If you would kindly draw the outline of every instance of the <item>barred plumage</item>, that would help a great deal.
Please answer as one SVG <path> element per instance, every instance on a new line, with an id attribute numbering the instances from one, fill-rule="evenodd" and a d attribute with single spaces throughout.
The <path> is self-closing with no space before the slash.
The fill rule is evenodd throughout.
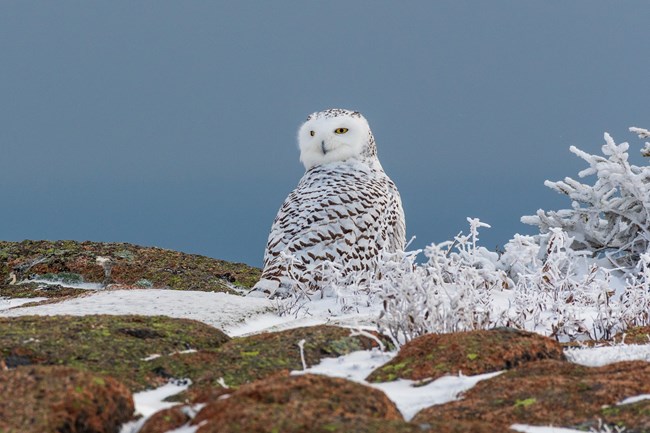
<path id="1" fill-rule="evenodd" d="M 311 274 L 303 272 L 311 266 L 330 261 L 341 265 L 344 274 L 357 271 L 373 271 L 382 249 L 391 252 L 404 249 L 405 240 L 405 223 L 400 196 L 395 185 L 385 173 L 377 157 L 375 142 L 367 122 L 360 113 L 347 110 L 334 109 L 312 114 L 300 128 L 299 135 L 301 159 L 307 170 L 296 189 L 289 194 L 274 220 L 264 256 L 264 268 L 261 280 L 253 289 L 271 295 L 284 295 L 297 285 L 296 279 L 314 288 L 318 287 L 318 281 L 309 281 Z M 286 263 L 288 255 L 295 259 L 291 274 Z"/>

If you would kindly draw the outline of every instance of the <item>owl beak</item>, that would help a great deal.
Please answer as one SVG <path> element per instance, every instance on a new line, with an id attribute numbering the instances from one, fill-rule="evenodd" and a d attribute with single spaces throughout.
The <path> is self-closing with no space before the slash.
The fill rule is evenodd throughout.
<path id="1" fill-rule="evenodd" d="M 321 149 L 324 155 L 328 152 L 327 151 L 325 147 L 325 144 L 324 139 L 321 143 Z"/>

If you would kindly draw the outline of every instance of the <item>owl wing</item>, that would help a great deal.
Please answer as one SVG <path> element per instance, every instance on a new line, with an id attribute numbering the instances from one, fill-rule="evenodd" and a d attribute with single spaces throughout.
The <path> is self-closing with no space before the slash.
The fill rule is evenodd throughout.
<path id="1" fill-rule="evenodd" d="M 396 186 L 387 176 L 387 193 L 389 200 L 386 208 L 385 217 L 387 237 L 386 235 L 387 243 L 385 247 L 389 252 L 404 251 L 406 240 L 406 229 L 405 218 L 401 198 Z"/>
<path id="2" fill-rule="evenodd" d="M 303 270 L 310 264 L 329 260 L 342 266 L 343 273 L 368 269 L 369 263 L 374 262 L 381 248 L 392 250 L 403 248 L 405 227 L 400 197 L 395 186 L 385 174 L 367 170 L 345 172 L 314 169 L 305 175 L 298 186 L 287 198 L 280 209 L 273 224 L 265 253 L 263 279 L 280 281 L 287 274 L 286 255 L 295 257 L 297 270 Z"/>

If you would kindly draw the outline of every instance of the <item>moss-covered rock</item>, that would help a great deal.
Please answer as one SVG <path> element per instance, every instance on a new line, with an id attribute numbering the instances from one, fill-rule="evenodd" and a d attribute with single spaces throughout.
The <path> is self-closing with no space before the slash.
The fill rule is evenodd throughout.
<path id="1" fill-rule="evenodd" d="M 465 421 L 479 422 L 503 429 L 515 423 L 564 427 L 596 425 L 601 420 L 626 427 L 625 431 L 642 432 L 650 422 L 650 413 L 646 404 L 617 406 L 618 402 L 627 397 L 650 393 L 650 363 L 639 361 L 615 363 L 602 367 L 587 367 L 555 360 L 544 360 L 519 366 L 491 379 L 480 382 L 473 388 L 466 392 L 461 400 L 424 409 L 416 415 L 413 422 L 424 423 Z"/>
<path id="2" fill-rule="evenodd" d="M 176 406 L 159 411 L 152 415 L 138 431 L 138 433 L 164 433 L 178 428 L 190 422 L 192 418 L 188 414 L 188 408 L 180 405 Z"/>
<path id="3" fill-rule="evenodd" d="M 344 379 L 313 375 L 300 375 L 276 377 L 245 385 L 235 391 L 226 398 L 211 402 L 198 414 L 191 424 L 198 426 L 197 433 L 273 432 L 294 433 L 321 432 L 332 431 L 349 423 L 362 423 L 366 420 L 402 421 L 402 417 L 395 406 L 381 391 Z M 355 431 L 348 429 L 340 431 Z"/>
<path id="4" fill-rule="evenodd" d="M 169 378 L 151 363 L 152 355 L 159 355 L 164 358 L 178 352 L 189 350 L 215 349 L 230 339 L 222 332 L 200 322 L 184 319 L 175 319 L 159 316 L 27 316 L 11 318 L 0 318 L 0 358 L 8 368 L 24 365 L 38 364 L 71 366 L 83 370 L 115 377 L 136 391 L 162 384 Z"/>
<path id="5" fill-rule="evenodd" d="M 66 298 L 75 297 L 87 293 L 87 290 L 66 287 L 56 284 L 47 284 L 25 283 L 12 285 L 6 284 L 0 284 L 0 297 L 11 298 L 42 298 L 57 299 L 61 300 Z"/>
<path id="6" fill-rule="evenodd" d="M 650 344 L 650 326 L 644 326 L 642 327 L 633 327 L 629 328 L 624 332 L 614 337 L 613 341 L 620 342 L 624 341 L 627 344 Z"/>
<path id="7" fill-rule="evenodd" d="M 354 335 L 351 329 L 322 325 L 261 334 L 233 339 L 215 350 L 205 350 L 195 353 L 178 355 L 152 360 L 151 365 L 159 372 L 171 377 L 190 377 L 194 383 L 185 397 L 197 402 L 207 401 L 224 393 L 223 385 L 235 387 L 275 375 L 285 375 L 294 370 L 302 370 L 303 366 L 299 344 L 304 340 L 303 353 L 307 366 L 312 366 L 319 363 L 324 358 L 341 356 L 359 350 L 368 350 L 378 345 L 374 339 L 360 335 Z"/>
<path id="8" fill-rule="evenodd" d="M 232 263 L 203 256 L 150 247 L 143 247 L 125 243 L 108 243 L 65 241 L 34 241 L 12 242 L 0 241 L 0 283 L 8 285 L 34 277 L 49 280 L 54 285 L 64 282 L 87 282 L 122 285 L 145 288 L 167 288 L 181 290 L 193 290 L 233 292 L 233 287 L 250 288 L 259 280 L 260 270 L 243 264 Z M 4 291 L 0 296 L 11 296 L 11 292 Z"/>
<path id="9" fill-rule="evenodd" d="M 118 433 L 121 425 L 132 417 L 134 406 L 131 394 L 125 386 L 113 379 L 84 372 L 69 367 L 49 366 L 29 366 L 0 372 L 0 433 Z"/>
<path id="10" fill-rule="evenodd" d="M 554 340 L 540 335 L 508 328 L 499 328 L 491 330 L 484 330 L 443 334 L 427 334 L 415 339 L 403 346 L 395 358 L 372 373 L 367 380 L 374 382 L 382 382 L 400 379 L 423 380 L 432 380 L 445 375 L 462 373 L 466 375 L 474 375 L 508 369 L 529 362 L 544 359 L 564 359 L 562 346 Z"/>
<path id="11" fill-rule="evenodd" d="M 650 400 L 643 400 L 637 402 L 628 404 L 602 407 L 599 414 L 590 420 L 575 427 L 582 429 L 586 427 L 595 430 L 599 429 L 599 424 L 604 423 L 608 425 L 618 427 L 622 432 L 624 427 L 626 432 L 650 433 Z"/>

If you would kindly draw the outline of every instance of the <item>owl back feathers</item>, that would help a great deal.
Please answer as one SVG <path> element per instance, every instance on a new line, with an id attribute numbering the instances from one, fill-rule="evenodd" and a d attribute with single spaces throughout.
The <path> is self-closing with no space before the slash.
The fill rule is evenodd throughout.
<path id="1" fill-rule="evenodd" d="M 270 294 L 282 296 L 299 284 L 306 284 L 315 289 L 318 281 L 310 281 L 309 269 L 327 261 L 336 263 L 344 276 L 352 272 L 373 272 L 382 250 L 392 252 L 405 249 L 405 224 L 401 201 L 397 188 L 378 163 L 370 165 L 354 159 L 349 161 L 330 163 L 313 167 L 307 171 L 294 191 L 289 194 L 275 218 L 265 251 L 263 274 L 255 289 Z"/>

